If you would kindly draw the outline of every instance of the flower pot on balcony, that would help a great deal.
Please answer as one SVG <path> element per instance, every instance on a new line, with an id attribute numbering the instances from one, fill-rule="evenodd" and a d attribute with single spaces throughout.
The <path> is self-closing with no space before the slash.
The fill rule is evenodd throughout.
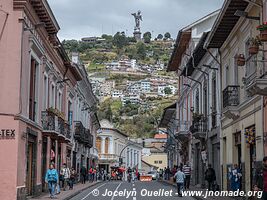
<path id="1" fill-rule="evenodd" d="M 237 65 L 240 66 L 244 66 L 246 61 L 245 58 L 246 57 L 242 54 L 240 54 L 236 57 L 237 61 Z"/>
<path id="2" fill-rule="evenodd" d="M 254 45 L 250 46 L 248 50 L 249 52 L 249 54 L 253 55 L 257 54 L 259 50 L 259 46 L 257 45 Z"/>

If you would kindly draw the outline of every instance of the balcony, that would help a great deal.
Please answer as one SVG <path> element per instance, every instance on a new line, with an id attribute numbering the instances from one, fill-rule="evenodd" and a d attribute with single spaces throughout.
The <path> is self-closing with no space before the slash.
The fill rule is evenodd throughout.
<path id="1" fill-rule="evenodd" d="M 261 95 L 266 96 L 267 94 L 267 80 L 266 73 L 267 75 L 267 70 L 265 64 L 267 64 L 263 60 L 262 62 L 258 61 L 256 65 L 254 65 L 246 66 L 250 68 L 250 73 L 243 79 L 244 81 L 245 89 L 249 94 L 250 96 L 257 95 Z"/>
<path id="2" fill-rule="evenodd" d="M 189 123 L 191 122 L 187 121 L 182 121 L 184 122 L 180 122 L 180 126 L 178 127 L 178 131 L 176 133 L 175 137 L 180 140 L 185 141 L 188 139 L 189 135 L 190 128 L 189 127 Z"/>
<path id="3" fill-rule="evenodd" d="M 84 135 L 85 129 L 82 123 L 83 122 L 77 121 L 75 121 L 74 124 L 75 128 L 75 132 L 74 137 L 75 139 L 82 143 L 84 142 Z"/>
<path id="4" fill-rule="evenodd" d="M 191 126 L 190 129 L 191 132 L 193 136 L 197 139 L 204 139 L 206 138 L 207 128 L 207 118 L 203 117 L 205 116 L 200 115 L 196 117 L 193 117 L 193 121 Z"/>
<path id="5" fill-rule="evenodd" d="M 223 113 L 226 117 L 230 119 L 234 119 L 238 118 L 240 113 L 239 114 L 238 106 L 240 103 L 240 86 L 236 86 L 232 85 L 231 86 L 227 86 L 223 91 Z"/>
<path id="6" fill-rule="evenodd" d="M 85 146 L 89 147 L 89 148 L 93 147 L 93 136 L 91 134 L 89 129 L 85 129 L 85 133 L 84 142 Z"/>
<path id="7" fill-rule="evenodd" d="M 64 126 L 64 120 L 53 113 L 51 112 L 46 111 L 42 111 L 42 117 L 41 115 L 42 121 L 42 126 L 44 130 L 44 131 L 49 132 L 55 132 L 57 134 L 65 135 Z"/>
<path id="8" fill-rule="evenodd" d="M 98 154 L 100 160 L 113 161 L 117 161 L 118 160 L 118 156 L 115 154 Z"/>

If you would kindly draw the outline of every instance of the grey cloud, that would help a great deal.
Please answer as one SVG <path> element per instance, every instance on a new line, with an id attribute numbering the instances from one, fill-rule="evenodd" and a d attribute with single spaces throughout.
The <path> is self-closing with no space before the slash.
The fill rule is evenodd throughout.
<path id="1" fill-rule="evenodd" d="M 127 31 L 127 35 L 132 35 L 134 24 L 134 19 L 131 13 L 140 10 L 142 11 L 143 21 L 141 24 L 143 33 L 147 31 L 153 31 L 153 37 L 156 37 L 158 33 L 171 32 L 172 37 L 176 37 L 177 33 L 179 29 L 209 13 L 220 8 L 224 0 L 89 0 L 48 0 L 49 3 L 61 27 L 59 34 L 60 39 L 79 39 L 85 36 L 98 36 L 103 33 L 114 34 L 118 31 Z"/>

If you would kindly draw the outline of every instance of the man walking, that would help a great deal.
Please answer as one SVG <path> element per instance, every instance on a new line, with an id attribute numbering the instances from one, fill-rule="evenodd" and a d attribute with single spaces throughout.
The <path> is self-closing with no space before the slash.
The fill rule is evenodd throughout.
<path id="1" fill-rule="evenodd" d="M 178 168 L 178 170 L 175 175 L 177 185 L 178 195 L 178 196 L 182 197 L 182 193 L 181 192 L 183 189 L 186 176 L 185 175 L 182 171 L 181 168 Z"/>
<path id="2" fill-rule="evenodd" d="M 211 191 L 212 189 L 213 182 L 216 180 L 216 176 L 215 171 L 211 166 L 211 163 L 210 165 L 209 163 L 208 168 L 205 172 L 205 180 L 207 180 L 208 184 L 208 190 Z"/>
<path id="3" fill-rule="evenodd" d="M 190 184 L 191 172 L 191 168 L 187 162 L 183 167 L 183 172 L 185 175 L 185 189 L 189 189 Z"/>
<path id="4" fill-rule="evenodd" d="M 63 181 L 63 189 L 65 192 L 67 184 L 69 184 L 70 173 L 70 169 L 67 167 L 66 163 L 64 163 L 62 168 L 60 172 L 61 177 L 62 175 Z"/>

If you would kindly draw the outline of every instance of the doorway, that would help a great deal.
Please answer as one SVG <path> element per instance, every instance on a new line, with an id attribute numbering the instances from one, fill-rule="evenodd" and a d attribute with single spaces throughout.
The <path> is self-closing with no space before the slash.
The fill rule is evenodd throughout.
<path id="1" fill-rule="evenodd" d="M 26 179 L 27 195 L 30 196 L 34 194 L 34 188 L 36 184 L 36 154 L 37 156 L 36 147 L 36 137 L 29 135 L 27 149 L 27 162 L 26 175 Z"/>

